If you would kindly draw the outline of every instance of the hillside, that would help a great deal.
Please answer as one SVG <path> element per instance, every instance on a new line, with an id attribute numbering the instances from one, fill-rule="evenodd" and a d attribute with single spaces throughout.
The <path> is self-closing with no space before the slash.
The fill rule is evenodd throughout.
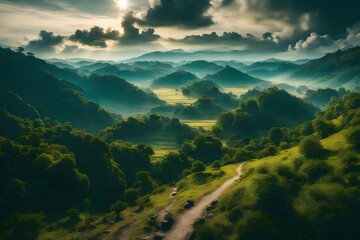
<path id="1" fill-rule="evenodd" d="M 135 81 L 150 80 L 154 78 L 154 72 L 140 68 L 135 67 L 137 68 L 122 69 L 114 65 L 109 65 L 94 71 L 92 72 L 99 74 L 105 74 L 114 75 L 120 78 L 126 79 L 128 81 Z"/>
<path id="2" fill-rule="evenodd" d="M 178 87 L 190 81 L 193 81 L 198 79 L 195 74 L 181 70 L 179 70 L 175 72 L 159 78 L 154 80 L 152 83 L 152 87 L 159 88 L 174 87 Z"/>
<path id="3" fill-rule="evenodd" d="M 84 90 L 87 97 L 105 107 L 119 109 L 124 108 L 125 112 L 127 107 L 132 108 L 136 108 L 148 106 L 151 107 L 163 104 L 163 102 L 156 97 L 156 95 L 146 93 L 134 85 L 129 83 L 123 79 L 117 77 L 113 75 L 106 75 L 92 74 L 88 78 L 78 84 L 84 89 Z"/>
<path id="4" fill-rule="evenodd" d="M 213 211 L 213 217 L 206 220 L 205 225 L 198 224 L 193 239 L 287 239 L 291 236 L 302 236 L 307 239 L 351 239 L 360 232 L 356 224 L 359 220 L 359 176 L 360 172 L 359 165 L 360 156 L 358 140 L 360 135 L 358 126 L 359 118 L 359 104 L 350 104 L 359 94 L 350 94 L 332 104 L 317 120 L 336 122 L 336 129 L 329 136 L 324 138 L 317 130 L 309 137 L 300 136 L 302 140 L 299 145 L 276 153 L 272 156 L 250 161 L 245 164 L 245 171 L 241 180 L 232 186 L 230 190 L 219 199 L 219 204 Z M 343 118 L 345 121 L 336 121 Z"/>
<path id="5" fill-rule="evenodd" d="M 219 72 L 205 76 L 203 79 L 206 80 L 211 80 L 222 86 L 233 87 L 242 87 L 260 85 L 266 85 L 269 83 L 268 82 L 255 78 L 236 69 L 228 66 L 226 66 L 225 69 L 219 71 Z"/>
<path id="6" fill-rule="evenodd" d="M 336 52 L 327 54 L 323 57 L 319 59 L 312 60 L 305 64 L 300 66 L 299 69 L 290 76 L 290 79 L 294 79 L 326 87 L 343 87 L 352 89 L 360 85 L 360 72 L 359 68 L 360 64 L 360 47 L 357 47 L 342 51 L 340 50 Z"/>
<path id="7" fill-rule="evenodd" d="M 2 104 L 5 110 L 13 114 L 17 114 L 18 108 L 31 105 L 43 118 L 48 117 L 61 122 L 71 122 L 74 126 L 88 129 L 89 130 L 97 130 L 115 123 L 115 118 L 103 109 L 97 104 L 88 100 L 78 92 L 69 87 L 52 75 L 45 71 L 46 69 L 59 70 L 54 66 L 50 65 L 41 60 L 5 49 L 0 49 L 0 59 L 2 63 L 0 67 L 0 86 L 2 90 L 17 97 L 9 97 L 6 101 L 6 105 Z M 21 71 L 18 70 L 21 65 Z"/>
<path id="8" fill-rule="evenodd" d="M 204 98 L 206 97 L 198 99 L 195 103 L 194 103 L 189 106 L 186 106 L 182 108 L 177 109 L 174 113 L 174 115 L 180 118 L 185 119 L 209 119 L 214 118 L 220 113 L 225 111 L 226 110 L 214 102 L 211 98 Z"/>
<path id="9" fill-rule="evenodd" d="M 200 61 L 195 61 L 182 65 L 178 67 L 179 69 L 187 71 L 192 73 L 200 77 L 203 77 L 209 74 L 212 74 L 217 72 L 223 69 L 223 67 L 211 62 L 209 62 L 202 60 L 198 60 Z"/>
<path id="10" fill-rule="evenodd" d="M 283 90 L 273 87 L 260 92 L 255 90 L 249 92 L 244 96 L 239 108 L 222 114 L 219 117 L 217 124 L 214 128 L 214 132 L 219 135 L 226 138 L 231 136 L 252 137 L 265 134 L 273 127 L 278 127 L 293 126 L 307 121 L 313 118 L 319 109 L 290 94 Z"/>
<path id="11" fill-rule="evenodd" d="M 224 93 L 220 91 L 220 87 L 215 82 L 207 80 L 204 80 L 200 81 L 196 81 L 185 86 L 182 89 L 184 96 L 195 97 L 195 98 L 208 97 L 212 98 L 214 102 L 218 104 L 224 108 L 233 108 L 237 107 L 239 103 L 237 99 L 236 100 L 236 96 L 230 93 Z"/>

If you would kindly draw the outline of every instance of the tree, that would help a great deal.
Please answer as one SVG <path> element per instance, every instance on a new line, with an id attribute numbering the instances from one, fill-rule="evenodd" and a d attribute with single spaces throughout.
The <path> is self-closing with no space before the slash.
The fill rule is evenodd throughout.
<path id="1" fill-rule="evenodd" d="M 123 195 L 124 200 L 130 205 L 132 205 L 130 206 L 136 205 L 136 201 L 137 199 L 140 195 L 139 191 L 137 189 L 131 188 L 127 188 L 129 189 L 126 189 Z"/>
<path id="2" fill-rule="evenodd" d="M 23 47 L 19 47 L 15 50 L 19 53 L 22 53 L 23 54 L 25 50 Z"/>
<path id="3" fill-rule="evenodd" d="M 270 129 L 269 133 L 269 137 L 272 142 L 277 146 L 279 145 L 283 138 L 283 133 L 280 128 L 276 127 L 274 127 Z"/>
<path id="4" fill-rule="evenodd" d="M 315 139 L 309 137 L 305 137 L 301 142 L 299 146 L 299 150 L 301 154 L 308 158 L 320 158 L 324 156 L 325 154 L 325 150 L 321 144 L 319 140 L 315 140 Z"/>
<path id="5" fill-rule="evenodd" d="M 78 209 L 76 209 L 72 208 L 74 209 L 69 209 L 67 212 L 67 218 L 68 216 L 67 223 L 72 226 L 78 223 L 78 221 L 79 223 L 81 219 L 80 217 L 80 213 Z"/>
<path id="6" fill-rule="evenodd" d="M 44 214 L 40 213 L 27 213 L 25 214 L 21 213 L 17 213 L 10 221 L 8 228 L 10 230 L 11 234 L 9 238 L 7 239 L 12 240 L 33 240 L 37 239 L 41 229 L 45 224 L 44 219 L 45 218 Z"/>
<path id="7" fill-rule="evenodd" d="M 359 149 L 360 147 L 360 128 L 357 128 L 352 131 L 346 136 L 347 140 L 350 144 L 354 145 L 354 147 Z"/>
<path id="8" fill-rule="evenodd" d="M 202 162 L 197 160 L 198 161 L 194 161 L 192 164 L 192 166 L 191 171 L 195 173 L 197 172 L 201 172 L 205 170 L 205 166 Z"/>
<path id="9" fill-rule="evenodd" d="M 117 201 L 116 202 L 116 203 L 111 206 L 110 210 L 114 212 L 116 212 L 117 217 L 120 217 L 120 213 L 124 210 L 126 209 L 126 204 L 123 202 L 119 200 Z"/>

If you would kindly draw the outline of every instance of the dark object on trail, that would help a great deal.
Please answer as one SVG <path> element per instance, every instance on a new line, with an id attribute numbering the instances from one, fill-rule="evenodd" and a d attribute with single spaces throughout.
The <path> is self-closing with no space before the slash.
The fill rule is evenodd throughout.
<path id="1" fill-rule="evenodd" d="M 174 222 L 174 219 L 171 213 L 167 213 L 169 214 L 166 214 L 163 221 L 161 221 L 160 226 L 160 230 L 163 231 L 168 231 L 170 229 Z"/>
<path id="2" fill-rule="evenodd" d="M 165 232 L 169 230 L 171 228 L 172 224 L 171 222 L 164 220 L 163 220 L 160 225 L 160 230 Z"/>
<path id="3" fill-rule="evenodd" d="M 206 208 L 207 213 L 208 212 L 212 210 L 217 206 L 218 202 L 218 200 L 213 200 L 215 201 L 212 201 L 210 205 Z"/>
<path id="4" fill-rule="evenodd" d="M 155 234 L 152 238 L 152 240 L 160 240 L 164 239 L 164 236 L 161 234 L 157 234 L 159 233 Z"/>
<path id="5" fill-rule="evenodd" d="M 210 205 L 214 207 L 216 207 L 219 201 L 217 200 L 213 200 L 215 201 L 212 201 Z"/>
<path id="6" fill-rule="evenodd" d="M 192 200 L 187 200 L 184 206 L 184 209 L 189 209 L 194 206 L 194 201 Z"/>
<path id="7" fill-rule="evenodd" d="M 171 193 L 171 196 L 176 196 L 177 194 L 177 192 L 175 191 Z"/>

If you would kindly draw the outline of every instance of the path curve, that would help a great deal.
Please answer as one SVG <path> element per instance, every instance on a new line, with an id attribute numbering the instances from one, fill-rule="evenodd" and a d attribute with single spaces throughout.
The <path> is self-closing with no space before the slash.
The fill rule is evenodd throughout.
<path id="1" fill-rule="evenodd" d="M 203 197 L 200 201 L 196 202 L 194 207 L 188 210 L 183 211 L 176 219 L 175 223 L 169 231 L 164 234 L 165 240 L 183 240 L 187 238 L 191 234 L 193 230 L 193 225 L 195 221 L 203 216 L 206 209 L 211 203 L 213 201 L 218 199 L 227 188 L 237 180 L 239 179 L 242 173 L 242 168 L 245 163 L 243 163 L 236 169 L 237 175 L 223 183 L 223 184 L 214 191 Z"/>

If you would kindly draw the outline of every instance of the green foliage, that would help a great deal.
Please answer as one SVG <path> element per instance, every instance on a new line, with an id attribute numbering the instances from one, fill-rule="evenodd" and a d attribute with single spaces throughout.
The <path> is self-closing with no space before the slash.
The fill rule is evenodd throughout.
<path id="1" fill-rule="evenodd" d="M 255 96 L 253 96 L 248 100 L 242 102 L 239 109 L 232 111 L 220 114 L 215 133 L 223 137 L 227 137 L 234 135 L 252 137 L 262 135 L 274 127 L 279 127 L 297 124 L 304 122 L 313 118 L 317 109 L 311 105 L 292 95 L 283 90 L 280 90 L 274 87 L 265 90 L 261 92 L 255 92 Z M 277 146 L 280 142 L 279 137 L 280 131 L 274 130 L 272 137 Z M 275 133 L 279 134 L 276 137 Z"/>
<path id="2" fill-rule="evenodd" d="M 353 145 L 354 145 L 355 148 L 360 149 L 360 127 L 358 127 L 353 130 L 346 136 L 349 143 Z"/>
<path id="3" fill-rule="evenodd" d="M 165 117 L 153 114 L 149 117 L 145 117 L 147 116 L 136 118 L 130 117 L 126 120 L 121 121 L 113 126 L 101 131 L 100 135 L 106 139 L 111 140 L 121 140 L 133 142 L 140 142 L 147 138 L 153 141 L 158 140 L 157 137 L 162 134 L 165 135 L 174 135 L 177 143 L 181 143 L 185 140 L 195 138 L 195 133 L 188 125 L 182 124 L 179 120 L 174 118 L 172 119 Z"/>
<path id="4" fill-rule="evenodd" d="M 40 232 L 41 228 L 45 226 L 44 218 L 45 218 L 44 214 L 38 213 L 16 213 L 9 221 L 6 225 L 6 231 L 4 235 L 3 234 L 4 239 L 11 240 L 36 240 Z"/>
<path id="5" fill-rule="evenodd" d="M 169 183 L 180 179 L 184 170 L 192 168 L 191 167 L 191 160 L 184 154 L 173 153 L 169 153 L 163 157 L 162 161 L 156 163 L 153 169 L 155 178 L 161 182 L 164 183 Z"/>
<path id="6" fill-rule="evenodd" d="M 269 137 L 272 142 L 277 146 L 279 146 L 279 145 L 283 139 L 283 133 L 280 128 L 271 128 L 269 132 Z"/>
<path id="7" fill-rule="evenodd" d="M 137 198 L 141 195 L 140 194 L 139 190 L 133 188 L 129 188 L 127 189 L 126 189 L 123 195 L 124 201 L 125 201 L 131 206 L 135 205 L 136 203 Z"/>
<path id="8" fill-rule="evenodd" d="M 1 79 L 0 84 L 1 92 L 11 96 L 4 102 L 0 106 L 5 108 L 6 111 L 24 117 L 36 118 L 39 114 L 43 117 L 50 117 L 59 121 L 64 122 L 70 121 L 75 126 L 85 128 L 92 131 L 100 129 L 115 123 L 115 118 L 103 109 L 96 103 L 90 101 L 81 94 L 70 87 L 62 83 L 59 79 L 69 79 L 71 78 L 79 80 L 81 77 L 72 72 L 58 68 L 39 59 L 14 52 L 8 49 L 0 48 L 0 59 L 3 64 L 0 67 L 0 71 Z M 21 71 L 18 70 L 20 65 Z"/>
<path id="9" fill-rule="evenodd" d="M 192 143 L 186 143 L 182 146 L 181 151 L 183 153 L 195 159 L 201 160 L 202 161 L 206 163 L 213 162 L 213 161 L 221 159 L 223 155 L 223 147 L 221 142 L 220 139 L 214 136 L 210 135 L 204 135 L 200 134 L 198 135 L 197 135 Z"/>
<path id="10" fill-rule="evenodd" d="M 81 221 L 80 214 L 79 210 L 77 209 L 69 209 L 66 214 L 67 215 L 67 219 L 66 223 L 70 226 L 74 226 L 75 225 Z"/>
<path id="11" fill-rule="evenodd" d="M 124 210 L 126 209 L 126 204 L 123 202 L 119 200 L 117 201 L 111 206 L 110 210 L 114 212 L 116 212 L 117 216 L 120 216 L 120 213 Z"/>
<path id="12" fill-rule="evenodd" d="M 320 142 L 320 141 L 313 138 L 307 137 L 305 137 L 301 142 L 299 146 L 299 152 L 308 158 L 319 158 L 323 157 L 326 153 L 326 152 Z"/>
<path id="13" fill-rule="evenodd" d="M 202 161 L 196 160 L 198 161 L 194 161 L 192 164 L 191 171 L 195 173 L 201 172 L 205 171 L 205 166 Z"/>
<path id="14" fill-rule="evenodd" d="M 321 137 L 327 137 L 334 133 L 335 133 L 336 129 L 334 124 L 331 122 L 330 121 L 317 118 L 318 119 L 313 120 L 312 123 L 313 127 L 316 132 L 320 134 Z"/>

